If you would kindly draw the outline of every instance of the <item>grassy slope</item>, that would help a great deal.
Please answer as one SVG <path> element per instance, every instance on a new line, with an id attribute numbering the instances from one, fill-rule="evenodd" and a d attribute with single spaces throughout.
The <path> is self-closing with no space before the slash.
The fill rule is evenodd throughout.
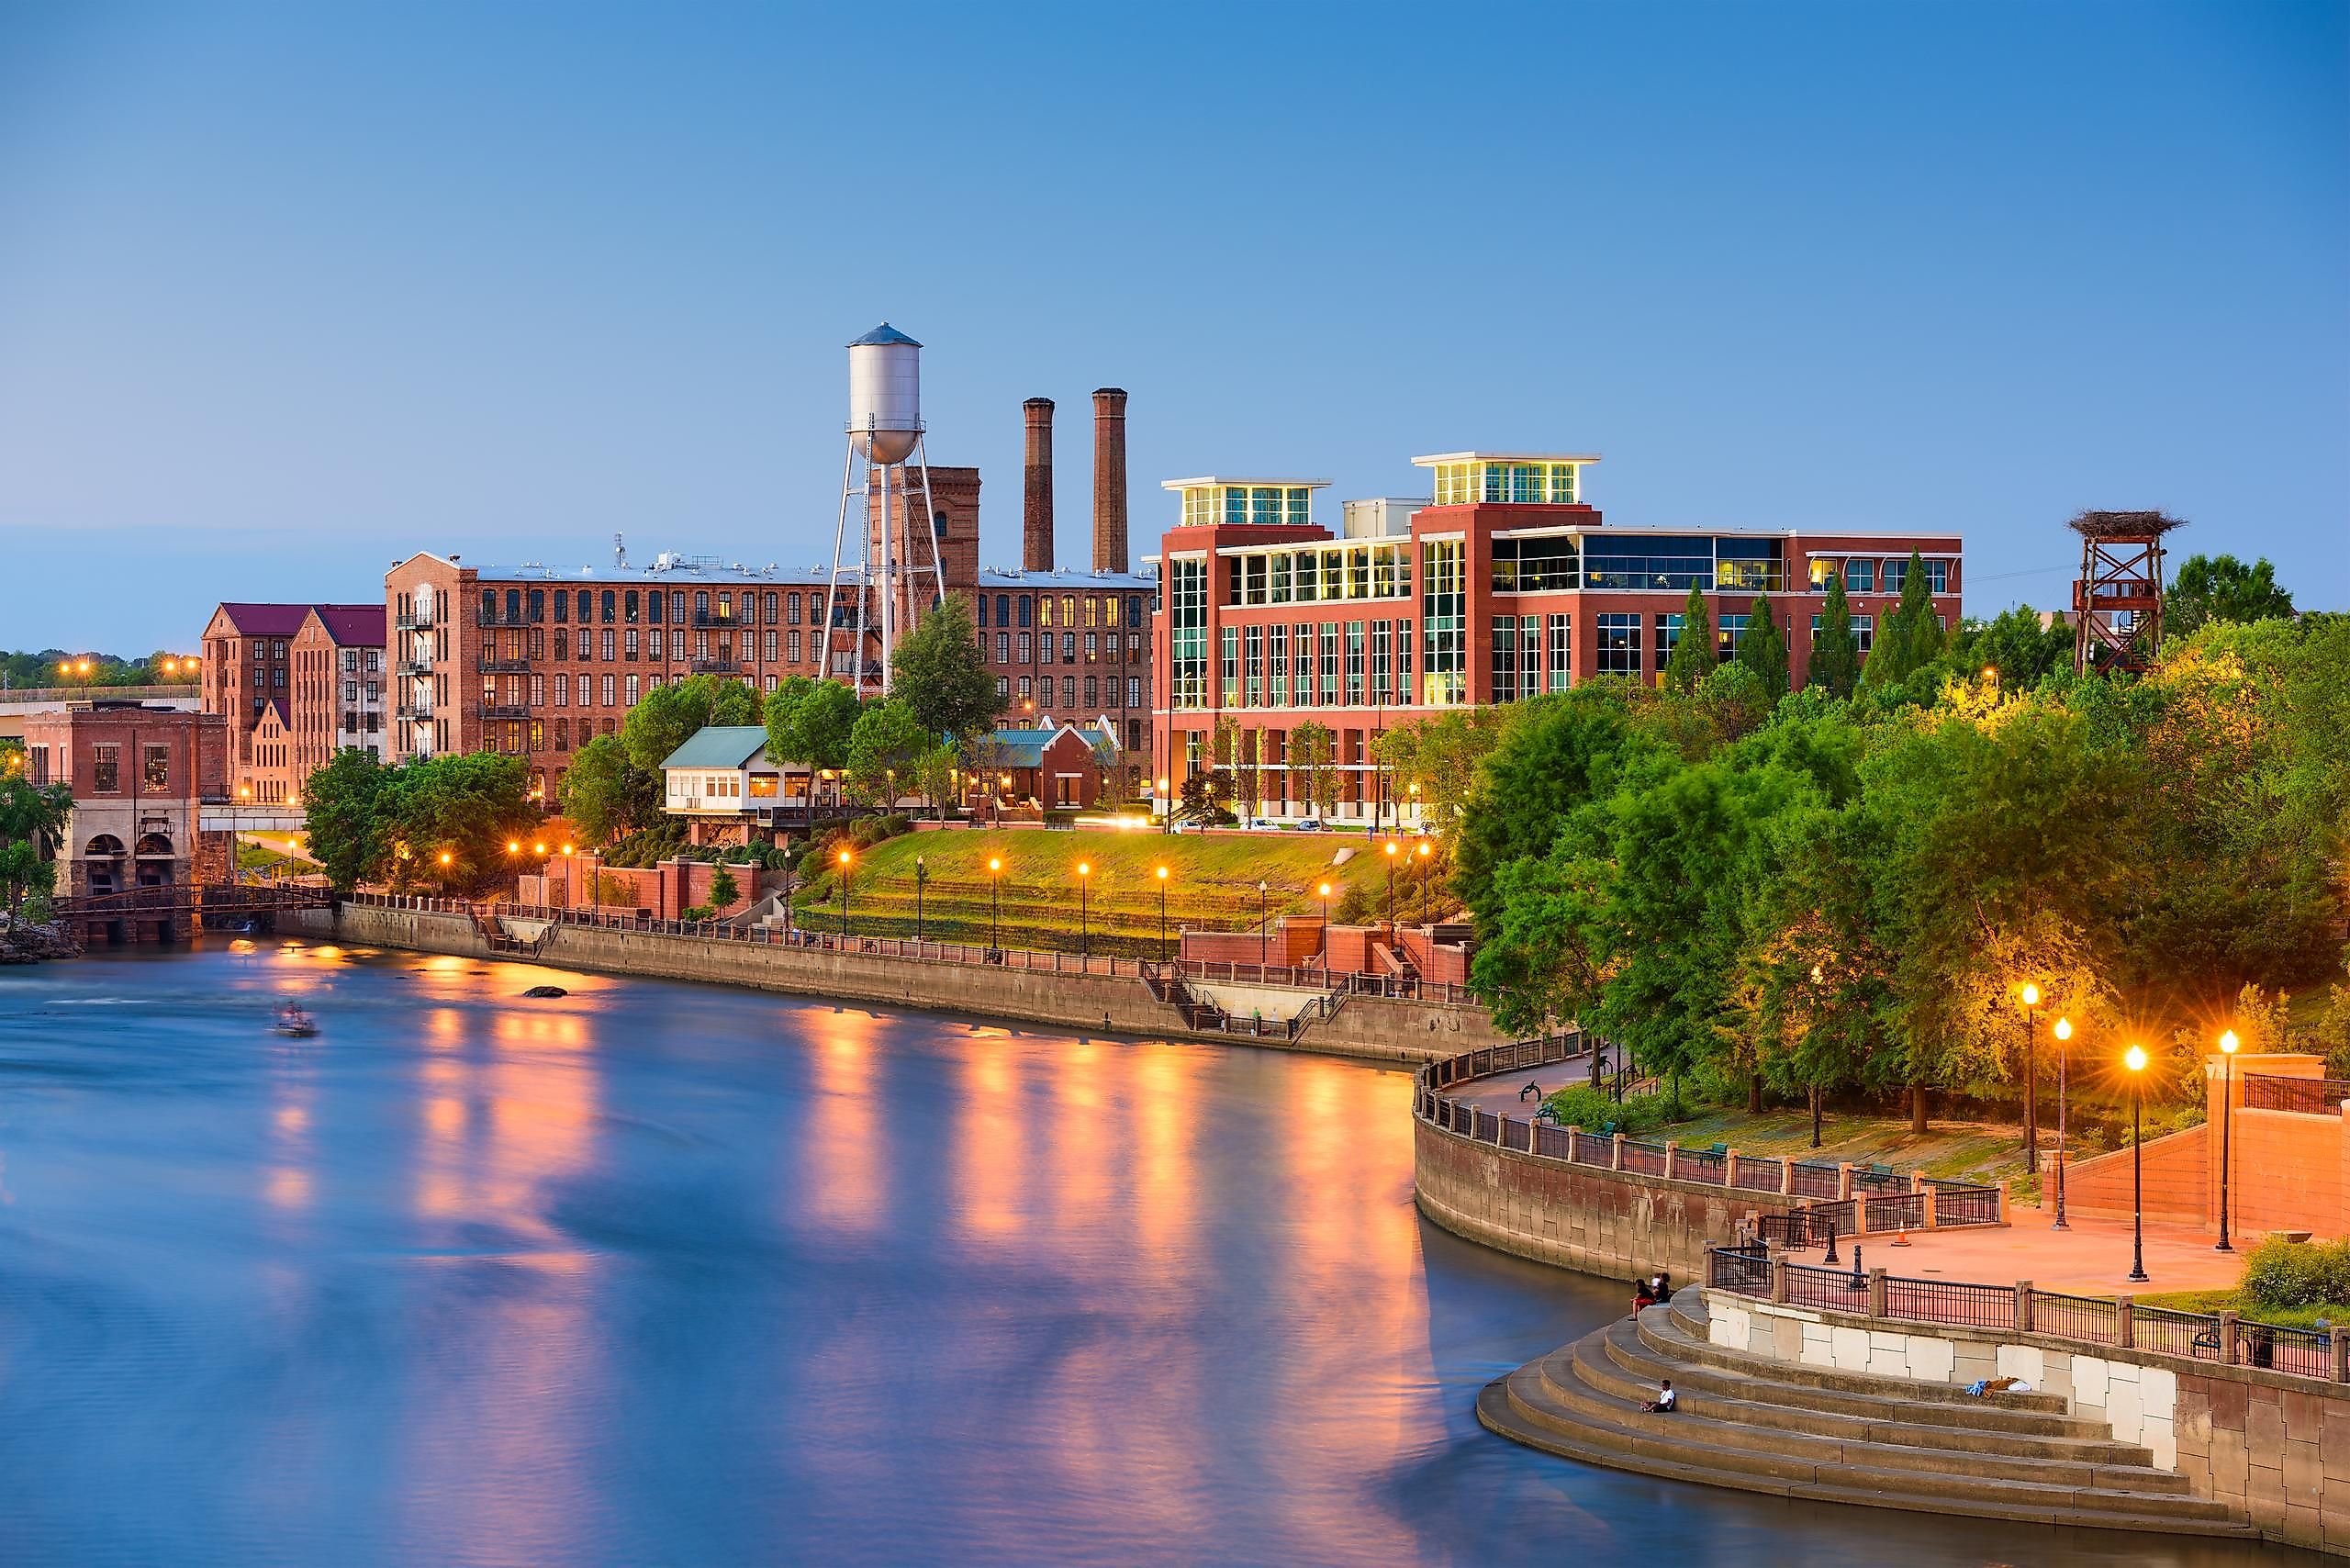
<path id="1" fill-rule="evenodd" d="M 1334 905 L 1355 879 L 1383 888 L 1385 868 L 1361 841 L 1311 834 L 1184 834 L 1013 830 L 918 832 L 879 845 L 862 857 L 854 875 L 854 927 L 878 934 L 911 932 L 913 923 L 915 857 L 922 857 L 929 875 L 923 901 L 925 933 L 944 939 L 986 942 L 989 934 L 990 856 L 1002 859 L 1002 937 L 1006 945 L 1074 947 L 1080 919 L 1077 864 L 1091 866 L 1088 897 L 1091 931 L 1109 943 L 1096 951 L 1146 952 L 1156 945 L 1159 910 L 1157 866 L 1168 866 L 1167 913 L 1169 928 L 1254 929 L 1259 918 L 1259 879 L 1268 882 L 1266 903 L 1272 914 L 1320 913 L 1316 886 L 1328 880 Z M 803 918 L 836 925 L 838 903 L 795 898 Z M 1342 846 L 1356 851 L 1348 866 L 1330 864 Z"/>

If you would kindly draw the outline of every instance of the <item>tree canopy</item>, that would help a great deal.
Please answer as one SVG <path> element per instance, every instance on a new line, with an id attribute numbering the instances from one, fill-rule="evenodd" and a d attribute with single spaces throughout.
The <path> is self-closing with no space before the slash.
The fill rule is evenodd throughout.
<path id="1" fill-rule="evenodd" d="M 540 818 L 528 798 L 529 772 L 522 758 L 486 753 L 451 754 L 383 766 L 368 753 L 345 749 L 305 780 L 304 797 L 311 849 L 335 886 L 346 890 L 363 881 L 381 881 L 398 889 L 444 887 L 454 892 L 476 892 L 511 874 L 519 864 L 506 845 L 529 835 Z"/>
<path id="2" fill-rule="evenodd" d="M 2291 596 L 2276 583 L 2273 564 L 2264 557 L 2248 566 L 2230 554 L 2210 556 L 2197 553 L 2181 563 L 2165 597 L 2165 634 L 2185 637 L 2211 621 L 2248 622 L 2264 619 L 2290 617 L 2295 610 Z"/>
<path id="3" fill-rule="evenodd" d="M 1004 706 L 979 644 L 972 605 L 967 598 L 956 593 L 926 612 L 892 653 L 892 697 L 908 704 L 921 727 L 934 739 L 958 738 L 992 728 Z"/>
<path id="4" fill-rule="evenodd" d="M 841 769 L 848 765 L 851 734 L 861 707 L 856 693 L 840 682 L 801 676 L 788 677 L 767 699 L 764 711 L 768 758 L 781 765 L 795 765 L 812 769 Z"/>

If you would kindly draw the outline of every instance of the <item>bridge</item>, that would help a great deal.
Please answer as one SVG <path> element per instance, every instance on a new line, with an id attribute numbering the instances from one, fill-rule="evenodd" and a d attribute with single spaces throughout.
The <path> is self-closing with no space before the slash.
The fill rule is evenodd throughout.
<path id="1" fill-rule="evenodd" d="M 59 897 L 52 901 L 53 916 L 61 923 L 86 926 L 114 924 L 174 925 L 187 922 L 230 923 L 271 917 L 280 911 L 331 907 L 335 897 L 328 887 L 300 883 L 187 883 L 140 887 L 105 893 Z"/>

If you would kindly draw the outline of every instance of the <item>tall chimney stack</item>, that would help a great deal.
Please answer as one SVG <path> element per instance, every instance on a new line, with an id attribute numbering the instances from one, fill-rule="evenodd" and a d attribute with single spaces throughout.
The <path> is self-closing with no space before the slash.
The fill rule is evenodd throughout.
<path id="1" fill-rule="evenodd" d="M 1125 416 L 1126 392 L 1117 388 L 1103 388 L 1094 391 L 1095 441 L 1093 523 L 1093 569 L 1124 572 L 1129 570 Z"/>
<path id="2" fill-rule="evenodd" d="M 1052 462 L 1052 431 L 1055 405 L 1050 398 L 1035 398 L 1024 401 L 1025 436 L 1023 554 L 1023 570 L 1050 572 L 1054 563 L 1054 500 Z"/>

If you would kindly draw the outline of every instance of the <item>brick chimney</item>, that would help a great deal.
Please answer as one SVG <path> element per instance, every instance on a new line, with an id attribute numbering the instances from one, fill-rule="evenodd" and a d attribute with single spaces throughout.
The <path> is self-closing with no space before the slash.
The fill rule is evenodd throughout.
<path id="1" fill-rule="evenodd" d="M 1050 572 L 1054 564 L 1054 501 L 1052 463 L 1052 429 L 1055 403 L 1047 398 L 1033 398 L 1023 403 L 1025 422 L 1023 570 Z"/>
<path id="2" fill-rule="evenodd" d="M 1093 521 L 1093 569 L 1124 572 L 1129 570 L 1125 417 L 1126 391 L 1115 388 L 1103 388 L 1094 391 L 1095 433 Z"/>

